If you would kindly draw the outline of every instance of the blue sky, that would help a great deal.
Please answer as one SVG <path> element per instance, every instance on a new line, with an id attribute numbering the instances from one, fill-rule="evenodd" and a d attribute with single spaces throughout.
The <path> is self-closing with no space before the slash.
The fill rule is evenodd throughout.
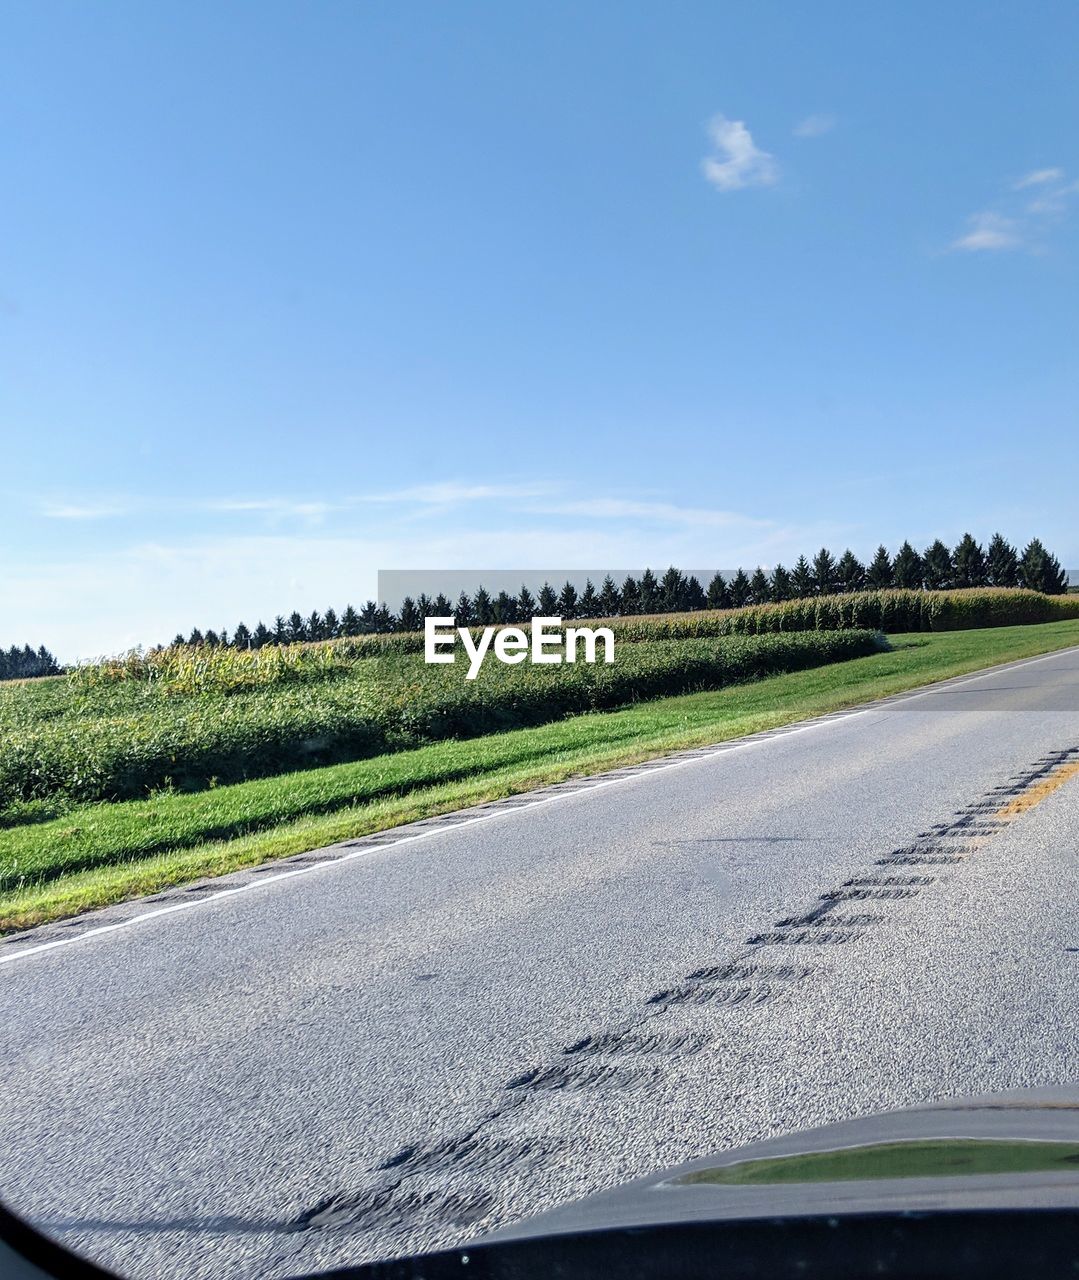
<path id="1" fill-rule="evenodd" d="M 0 67 L 4 196 L 0 210 L 0 643 L 45 643 L 69 659 L 287 611 L 363 602 L 379 568 L 789 563 L 801 552 L 975 534 L 1041 535 L 1070 567 L 1079 567 L 1073 443 L 1079 394 L 1076 359 L 1079 8 L 1071 4 L 472 3 L 59 4 L 38 0 L 6 5 Z"/>

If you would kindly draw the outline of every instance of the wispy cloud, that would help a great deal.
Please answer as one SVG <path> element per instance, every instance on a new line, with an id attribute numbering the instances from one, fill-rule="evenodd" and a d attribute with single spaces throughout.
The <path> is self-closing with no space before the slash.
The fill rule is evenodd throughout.
<path id="1" fill-rule="evenodd" d="M 1022 190 L 1030 187 L 1059 182 L 1064 178 L 1064 171 L 1056 166 L 1032 171 L 1017 180 L 1013 184 L 1013 190 Z"/>
<path id="2" fill-rule="evenodd" d="M 722 191 L 731 191 L 753 186 L 772 186 L 779 180 L 779 166 L 772 155 L 757 147 L 744 122 L 731 120 L 719 113 L 711 121 L 708 130 L 716 154 L 704 158 L 701 163 L 702 172 L 709 183 Z"/>
<path id="3" fill-rule="evenodd" d="M 1043 252 L 1048 231 L 1067 214 L 1073 200 L 1079 192 L 1079 182 L 1068 179 L 1064 169 L 1059 167 L 1045 167 L 1027 173 L 1011 182 L 995 203 L 997 207 L 978 212 L 968 218 L 966 231 L 950 243 L 949 250 L 969 252 L 993 252 L 1024 249 L 1031 252 Z"/>
<path id="4" fill-rule="evenodd" d="M 546 514 L 577 516 L 599 520 L 624 520 L 645 521 L 690 527 L 765 529 L 774 527 L 774 522 L 750 517 L 734 512 L 709 508 L 687 507 L 667 502 L 598 497 L 529 506 L 530 511 Z"/>
<path id="5" fill-rule="evenodd" d="M 793 130 L 793 136 L 801 138 L 813 138 L 821 136 L 831 131 L 836 126 L 836 119 L 834 115 L 820 113 L 809 115 L 797 123 Z"/>
<path id="6" fill-rule="evenodd" d="M 200 504 L 204 510 L 226 513 L 263 513 L 280 516 L 321 517 L 339 508 L 339 504 L 335 504 L 321 501 L 301 501 L 279 498 L 256 498 L 254 499 L 228 499 L 210 500 Z"/>
<path id="7" fill-rule="evenodd" d="M 1015 220 L 993 212 L 983 212 L 972 215 L 968 220 L 968 230 L 951 243 L 952 250 L 976 252 L 981 251 L 997 251 L 1018 248 L 1023 242 Z"/>
<path id="8" fill-rule="evenodd" d="M 61 503 L 45 502 L 40 506 L 40 514 L 47 519 L 74 520 L 94 520 L 120 516 L 128 513 L 127 509 L 118 505 Z"/>
<path id="9" fill-rule="evenodd" d="M 551 491 L 548 485 L 532 483 L 524 484 L 480 484 L 449 481 L 362 495 L 358 501 L 372 503 L 406 503 L 441 506 L 451 506 L 481 501 L 522 499 L 540 496 Z"/>

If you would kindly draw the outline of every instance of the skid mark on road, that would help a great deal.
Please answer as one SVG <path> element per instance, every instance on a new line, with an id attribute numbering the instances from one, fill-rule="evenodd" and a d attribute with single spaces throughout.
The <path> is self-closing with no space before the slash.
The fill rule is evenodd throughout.
<path id="1" fill-rule="evenodd" d="M 331 1229 L 381 1232 L 377 1250 L 384 1255 L 395 1231 L 404 1242 L 410 1233 L 479 1223 L 491 1227 L 499 1220 L 500 1174 L 526 1172 L 557 1158 L 565 1140 L 550 1137 L 548 1114 L 534 1116 L 530 1108 L 588 1090 L 647 1089 L 662 1079 L 672 1063 L 706 1051 L 715 1044 L 716 1018 L 730 1019 L 768 1002 L 794 1000 L 819 973 L 811 964 L 772 962 L 766 948 L 802 949 L 807 958 L 830 946 L 858 943 L 883 926 L 913 898 L 948 880 L 994 836 L 1079 774 L 1079 745 L 1053 753 L 873 863 L 875 868 L 823 891 L 813 905 L 793 912 L 746 938 L 735 954 L 702 965 L 644 999 L 636 1014 L 617 1027 L 598 1027 L 503 1084 L 503 1101 L 453 1137 L 403 1148 L 368 1170 L 375 1184 L 325 1198 L 293 1220 L 291 1232 Z M 538 1135 L 521 1138 L 518 1126 L 531 1119 Z M 850 903 L 872 902 L 872 910 L 850 910 Z M 518 1127 L 511 1137 L 500 1136 L 497 1129 Z"/>

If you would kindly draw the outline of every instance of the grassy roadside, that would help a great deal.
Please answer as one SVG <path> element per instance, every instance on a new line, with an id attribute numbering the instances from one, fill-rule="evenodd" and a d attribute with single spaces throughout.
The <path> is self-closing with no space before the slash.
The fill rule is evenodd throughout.
<path id="1" fill-rule="evenodd" d="M 1026 626 L 893 636 L 894 651 L 720 690 L 640 703 L 618 711 L 580 715 L 539 727 L 457 741 L 190 794 L 162 794 L 146 800 L 82 806 L 53 820 L 0 830 L 0 930 L 24 928 L 205 876 L 216 874 L 524 790 L 534 786 L 792 722 L 945 678 L 1079 644 L 1079 620 Z"/>

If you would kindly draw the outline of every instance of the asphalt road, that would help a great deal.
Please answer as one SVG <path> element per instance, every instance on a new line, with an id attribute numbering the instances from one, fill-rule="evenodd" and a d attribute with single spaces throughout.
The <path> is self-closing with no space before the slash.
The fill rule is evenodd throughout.
<path id="1" fill-rule="evenodd" d="M 1079 1080 L 1079 913 L 1079 650 L 1071 650 L 574 793 L 549 793 L 544 802 L 383 848 L 358 847 L 350 858 L 95 934 L 49 932 L 0 953 L 2 1196 L 73 1246 L 133 1277 L 284 1276 L 322 1265 L 443 1245 L 675 1162 L 800 1127 L 961 1094 Z"/>

